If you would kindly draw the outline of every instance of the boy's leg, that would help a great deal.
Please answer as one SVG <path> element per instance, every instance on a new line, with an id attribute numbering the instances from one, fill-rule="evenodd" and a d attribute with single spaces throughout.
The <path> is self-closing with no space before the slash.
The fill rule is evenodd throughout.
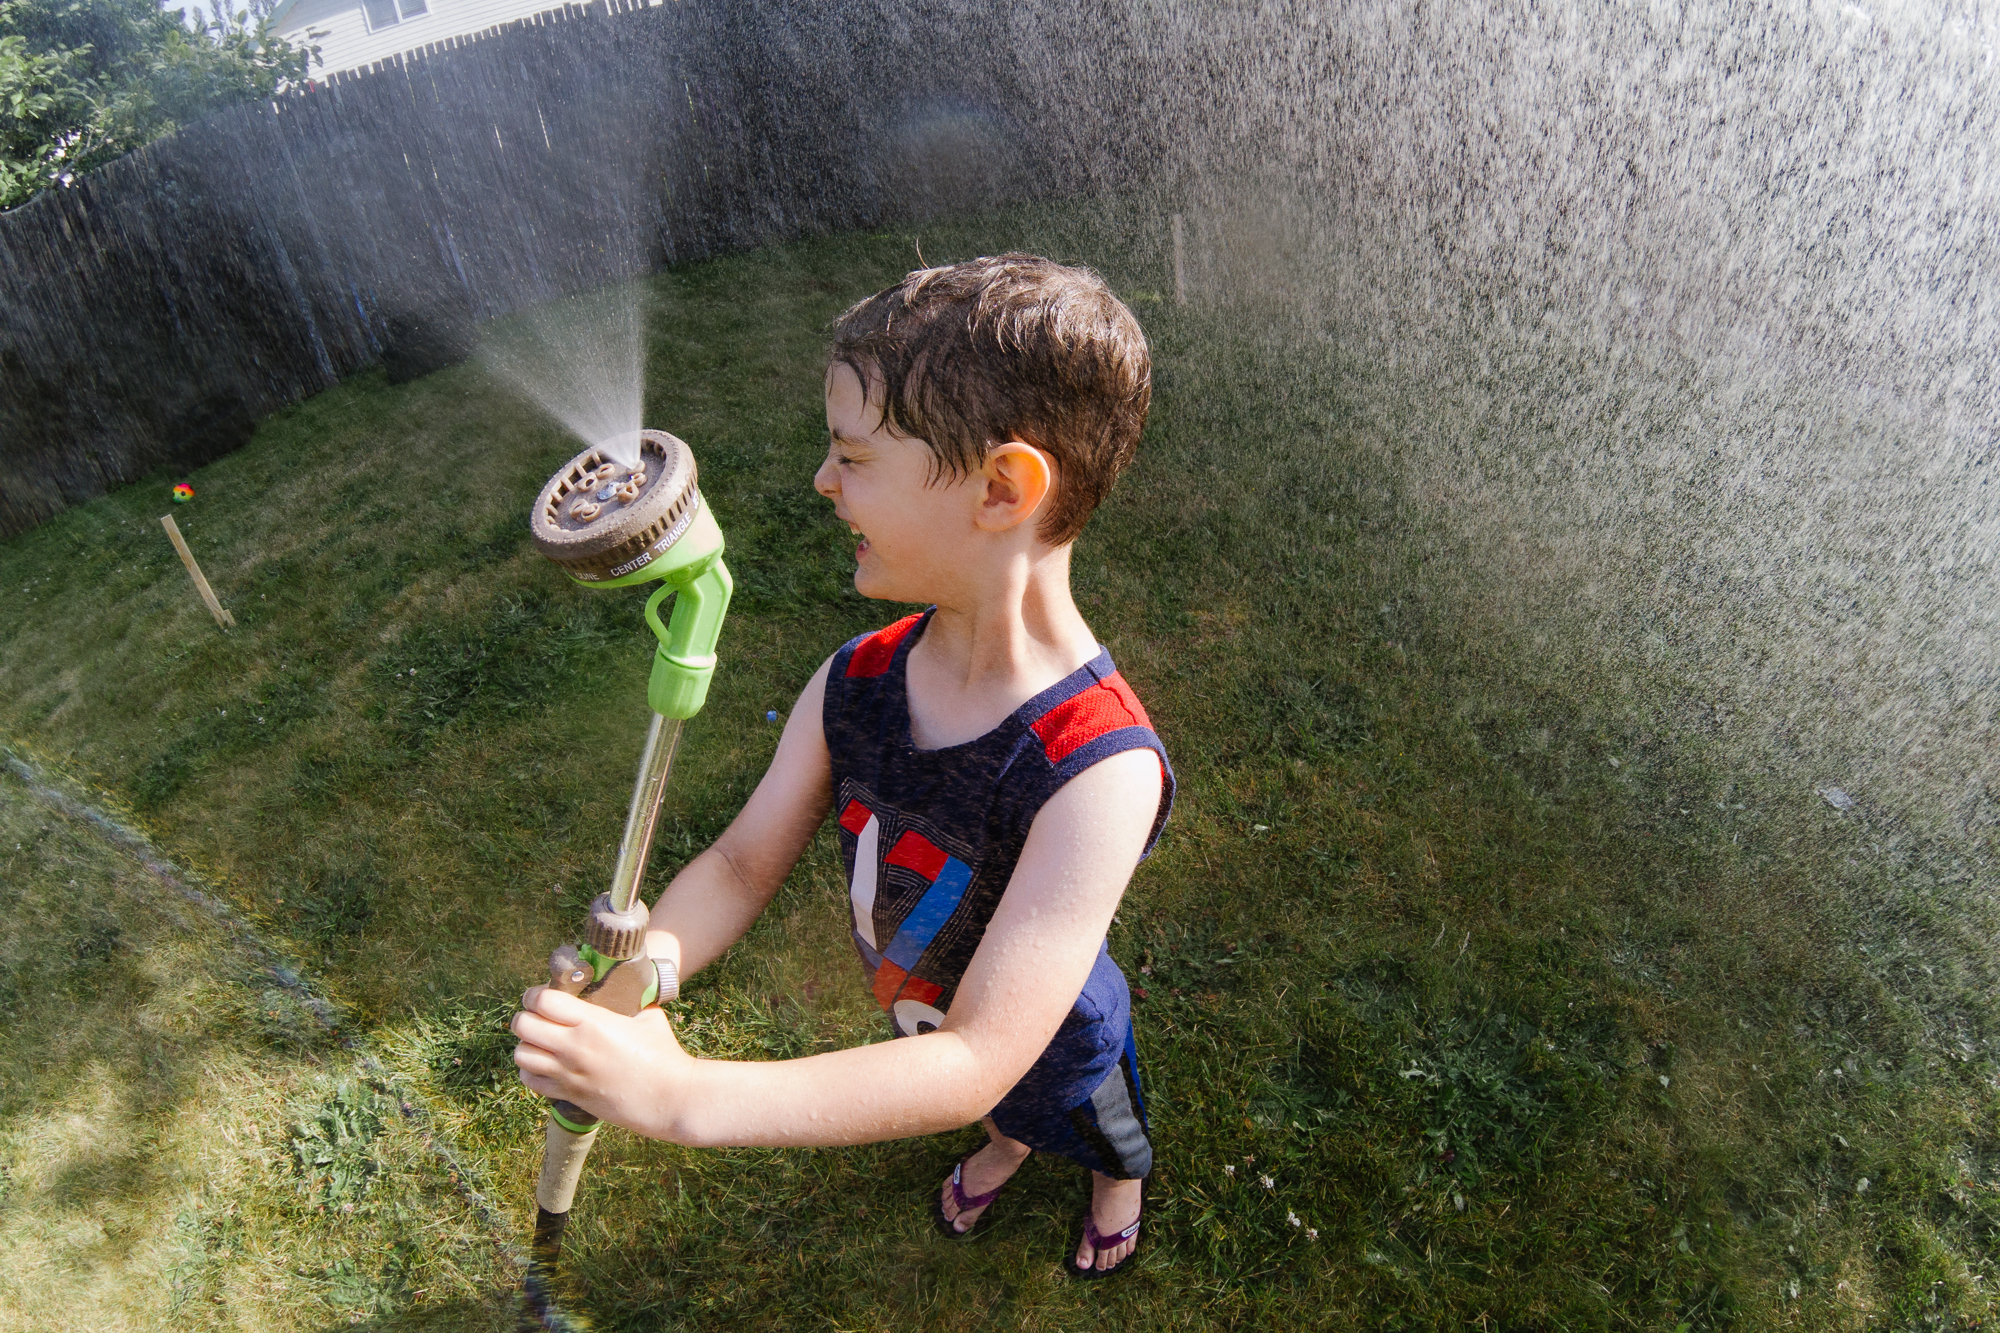
<path id="1" fill-rule="evenodd" d="M 1000 1131 L 989 1115 L 981 1120 L 989 1135 L 989 1142 L 964 1162 L 961 1174 L 961 1189 L 966 1196 L 975 1197 L 989 1193 L 1010 1178 L 1031 1152 L 1031 1148 Z M 983 1206 L 959 1210 L 948 1177 L 942 1187 L 941 1206 L 943 1213 L 958 1232 L 968 1231 L 983 1212 Z"/>
<path id="2" fill-rule="evenodd" d="M 1153 1155 L 1139 1075 L 1135 1034 L 1128 1024 L 1116 1065 L 1100 1077 L 1097 1087 L 1081 1103 L 1069 1104 L 1066 1095 L 1038 1085 L 1034 1071 L 1004 1097 L 988 1120 L 989 1134 L 1014 1144 L 1070 1158 L 1090 1170 L 1093 1180 L 1091 1220 L 1100 1237 L 1115 1237 L 1139 1220 L 1143 1202 L 1143 1182 L 1152 1171 Z M 1136 1248 L 1136 1231 L 1133 1238 L 1106 1245 L 1100 1254 L 1084 1236 L 1075 1253 L 1075 1266 L 1108 1270 L 1119 1266 Z M 997 1127 L 1001 1118 L 1021 1137 L 1017 1140 Z M 1060 1087 L 1069 1086 L 1061 1080 L 1050 1080 Z"/>
<path id="3" fill-rule="evenodd" d="M 1139 1076 L 1135 1032 L 1128 1026 L 1119 1064 L 1090 1098 L 1090 1137 L 1099 1143 L 1099 1155 L 1121 1175 L 1115 1177 L 1093 1169 L 1091 1218 L 1099 1237 L 1114 1238 L 1141 1218 L 1144 1179 L 1151 1172 L 1153 1156 Z M 1088 1229 L 1079 1240 L 1074 1262 L 1077 1268 L 1107 1270 L 1116 1267 L 1136 1249 L 1137 1234 L 1097 1250 L 1090 1243 Z M 1079 1130 L 1086 1127 L 1078 1116 Z"/>
<path id="4" fill-rule="evenodd" d="M 1117 1179 L 1092 1171 L 1093 1192 L 1091 1215 L 1098 1234 L 1103 1237 L 1115 1237 L 1140 1218 L 1143 1179 Z M 1079 1241 L 1075 1259 L 1075 1267 L 1109 1269 L 1123 1261 L 1136 1248 L 1137 1235 L 1101 1250 L 1093 1250 L 1086 1233 Z"/>

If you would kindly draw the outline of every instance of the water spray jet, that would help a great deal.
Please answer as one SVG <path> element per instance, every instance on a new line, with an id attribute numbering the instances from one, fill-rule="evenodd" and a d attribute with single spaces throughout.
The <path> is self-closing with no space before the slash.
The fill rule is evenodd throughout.
<path id="1" fill-rule="evenodd" d="M 535 546 L 578 583 L 607 589 L 659 581 L 643 612 L 659 643 L 647 689 L 652 711 L 610 889 L 591 903 L 581 944 L 563 946 L 550 957 L 550 986 L 628 1016 L 675 997 L 678 981 L 670 964 L 645 957 L 647 910 L 638 895 L 683 722 L 701 710 L 716 666 L 715 650 L 734 584 L 723 561 L 724 536 L 699 492 L 693 454 L 682 441 L 662 431 L 645 430 L 592 446 L 565 463 L 545 484 L 530 516 Z M 597 1118 L 564 1100 L 551 1102 L 542 1171 L 538 1183 L 531 1298 L 557 1260 L 580 1172 L 598 1129 Z M 663 623 L 659 608 L 673 595 L 671 618 Z"/>

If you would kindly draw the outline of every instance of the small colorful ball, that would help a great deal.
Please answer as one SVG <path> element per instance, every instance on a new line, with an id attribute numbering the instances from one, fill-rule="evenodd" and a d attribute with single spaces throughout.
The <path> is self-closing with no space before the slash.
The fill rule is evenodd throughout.
<path id="1" fill-rule="evenodd" d="M 175 503 L 186 503 L 194 497 L 194 488 L 186 483 L 178 483 L 172 489 L 172 498 Z"/>

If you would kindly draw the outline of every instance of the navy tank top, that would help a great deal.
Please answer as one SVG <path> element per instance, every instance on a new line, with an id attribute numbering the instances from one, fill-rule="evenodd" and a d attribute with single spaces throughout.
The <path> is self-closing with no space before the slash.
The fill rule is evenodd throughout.
<path id="1" fill-rule="evenodd" d="M 847 643 L 833 657 L 826 684 L 823 725 L 831 759 L 839 837 L 850 889 L 852 937 L 876 998 L 902 1036 L 939 1027 L 1014 870 L 1034 818 L 1046 801 L 1073 777 L 1105 758 L 1131 749 L 1151 749 L 1160 760 L 1164 789 L 1144 851 L 1149 855 L 1168 817 L 1176 785 L 1168 758 L 1141 705 L 1105 650 L 974 741 L 930 751 L 912 744 L 906 681 L 907 657 L 934 608 Z M 1130 1001 L 1123 977 L 1101 945 L 1098 961 L 1060 1035 L 1108 1050 L 1112 1061 L 1123 1046 Z"/>

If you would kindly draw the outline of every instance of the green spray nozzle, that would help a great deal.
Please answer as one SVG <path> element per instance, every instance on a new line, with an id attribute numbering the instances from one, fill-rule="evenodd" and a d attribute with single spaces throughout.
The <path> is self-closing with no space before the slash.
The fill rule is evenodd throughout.
<path id="1" fill-rule="evenodd" d="M 716 647 L 734 584 L 723 560 L 724 536 L 697 488 L 694 461 L 685 443 L 662 431 L 641 431 L 637 464 L 622 461 L 600 446 L 578 455 L 553 476 L 538 500 L 530 523 L 539 548 L 580 584 L 602 588 L 661 582 L 645 606 L 646 620 L 660 642 L 647 690 L 653 711 L 673 720 L 691 719 L 703 706 L 716 664 Z M 670 594 L 676 598 L 670 617 L 663 622 L 659 607 Z"/>

